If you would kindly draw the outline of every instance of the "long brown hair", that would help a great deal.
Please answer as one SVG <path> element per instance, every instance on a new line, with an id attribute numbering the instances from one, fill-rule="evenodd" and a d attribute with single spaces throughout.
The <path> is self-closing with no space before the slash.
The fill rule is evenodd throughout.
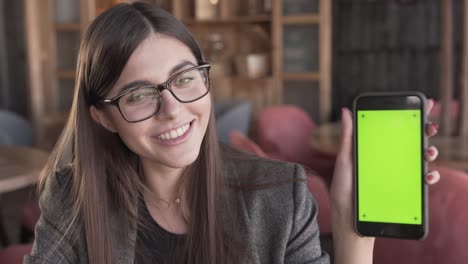
<path id="1" fill-rule="evenodd" d="M 114 230 L 109 226 L 111 213 L 116 213 L 121 221 L 121 231 L 124 235 L 136 228 L 138 220 L 138 200 L 144 185 L 139 168 L 139 157 L 128 149 L 117 134 L 111 133 L 92 120 L 89 110 L 90 105 L 101 107 L 100 102 L 113 87 L 132 53 L 145 38 L 156 32 L 168 35 L 177 39 L 189 47 L 196 59 L 201 62 L 203 58 L 200 48 L 186 27 L 169 13 L 157 7 L 141 3 L 117 5 L 104 12 L 93 21 L 82 40 L 78 57 L 76 83 L 74 98 L 67 124 L 40 178 L 39 185 L 40 193 L 44 190 L 46 180 L 67 163 L 71 163 L 71 197 L 73 212 L 63 220 L 64 235 L 74 236 L 69 226 L 79 225 L 83 226 L 89 264 L 114 263 L 114 256 L 111 244 Z M 240 263 L 246 257 L 240 247 L 233 247 L 232 243 L 238 241 L 234 232 L 235 221 L 221 221 L 222 213 L 237 211 L 225 207 L 234 205 L 226 196 L 222 162 L 215 130 L 213 111 L 203 140 L 198 158 L 186 171 L 188 175 L 186 188 L 189 206 L 188 230 L 181 260 L 185 263 Z"/>

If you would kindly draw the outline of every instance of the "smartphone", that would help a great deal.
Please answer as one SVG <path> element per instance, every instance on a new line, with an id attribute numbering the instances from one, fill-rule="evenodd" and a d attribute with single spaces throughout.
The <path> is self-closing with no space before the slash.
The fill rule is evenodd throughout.
<path id="1" fill-rule="evenodd" d="M 384 93 L 367 93 L 359 95 L 354 101 L 354 175 L 355 211 L 355 228 L 358 234 L 365 236 L 387 237 L 405 239 L 423 239 L 427 236 L 428 228 L 427 188 L 424 179 L 427 169 L 427 163 L 424 158 L 424 152 L 427 146 L 427 139 L 425 131 L 426 117 L 426 97 L 420 92 L 386 92 Z"/>

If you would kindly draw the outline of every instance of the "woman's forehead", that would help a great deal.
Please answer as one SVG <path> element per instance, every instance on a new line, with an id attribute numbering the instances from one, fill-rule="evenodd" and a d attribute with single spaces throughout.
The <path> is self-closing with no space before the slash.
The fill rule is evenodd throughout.
<path id="1" fill-rule="evenodd" d="M 156 33 L 145 39 L 135 50 L 130 57 L 119 78 L 113 90 L 117 89 L 127 83 L 138 80 L 143 80 L 155 83 L 161 83 L 165 81 L 170 77 L 172 68 L 184 61 L 188 61 L 193 63 L 193 65 L 197 65 L 197 61 L 189 47 L 180 41 L 174 38 L 164 34 Z"/>

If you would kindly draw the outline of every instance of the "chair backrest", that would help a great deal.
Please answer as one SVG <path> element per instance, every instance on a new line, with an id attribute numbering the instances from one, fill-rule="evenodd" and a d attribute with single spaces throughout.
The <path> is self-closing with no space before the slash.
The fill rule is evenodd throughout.
<path id="1" fill-rule="evenodd" d="M 317 203 L 318 209 L 318 213 L 317 220 L 319 227 L 320 235 L 331 235 L 332 232 L 331 227 L 331 211 L 329 194 L 327 185 L 324 180 L 320 177 L 312 174 L 307 174 L 308 182 L 308 188 Z"/>
<path id="2" fill-rule="evenodd" d="M 236 130 L 240 131 L 245 134 L 248 133 L 251 116 L 251 103 L 247 101 L 225 101 L 223 102 L 219 102 L 215 104 L 215 108 L 216 128 L 219 141 L 226 143 L 230 143 L 229 142 L 230 131 Z"/>
<path id="3" fill-rule="evenodd" d="M 468 201 L 468 174 L 461 171 L 443 167 L 435 167 L 432 169 L 438 169 L 441 175 L 441 180 L 433 186 L 429 187 L 429 233 L 427 238 L 423 241 L 415 241 L 377 238 L 374 251 L 374 263 L 385 264 L 395 263 L 402 264 L 416 264 L 421 263 L 428 264 L 445 263 L 458 264 L 467 263 L 468 259 L 468 210 L 466 210 L 466 205 Z"/>
<path id="4" fill-rule="evenodd" d="M 232 130 L 230 134 L 230 145 L 240 150 L 251 153 L 255 154 L 258 156 L 263 157 L 267 157 L 266 153 L 253 141 L 249 138 L 239 131 L 235 130 Z"/>
<path id="5" fill-rule="evenodd" d="M 0 250 L 0 262 L 3 264 L 21 264 L 23 263 L 23 259 L 25 255 L 30 253 L 32 249 L 32 244 L 23 244 L 19 245 L 14 245 L 7 248 L 3 249 Z"/>
<path id="6" fill-rule="evenodd" d="M 309 144 L 315 124 L 304 110 L 294 105 L 281 105 L 279 106 L 269 107 L 260 112 L 258 123 L 258 140 L 260 147 L 268 153 L 279 153 L 283 156 L 293 161 L 295 160 L 294 156 L 299 156 L 310 149 Z"/>
<path id="7" fill-rule="evenodd" d="M 32 128 L 29 122 L 18 114 L 4 110 L 0 110 L 0 145 L 9 145 L 30 146 L 32 143 Z"/>

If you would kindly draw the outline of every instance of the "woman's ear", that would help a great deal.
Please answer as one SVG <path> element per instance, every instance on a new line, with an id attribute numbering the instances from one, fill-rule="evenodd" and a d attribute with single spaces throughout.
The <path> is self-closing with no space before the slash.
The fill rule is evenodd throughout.
<path id="1" fill-rule="evenodd" d="M 94 106 L 90 106 L 89 110 L 91 116 L 94 121 L 102 126 L 109 131 L 113 133 L 117 133 L 117 130 L 111 120 L 108 119 L 106 115 L 103 111 L 99 110 Z"/>

